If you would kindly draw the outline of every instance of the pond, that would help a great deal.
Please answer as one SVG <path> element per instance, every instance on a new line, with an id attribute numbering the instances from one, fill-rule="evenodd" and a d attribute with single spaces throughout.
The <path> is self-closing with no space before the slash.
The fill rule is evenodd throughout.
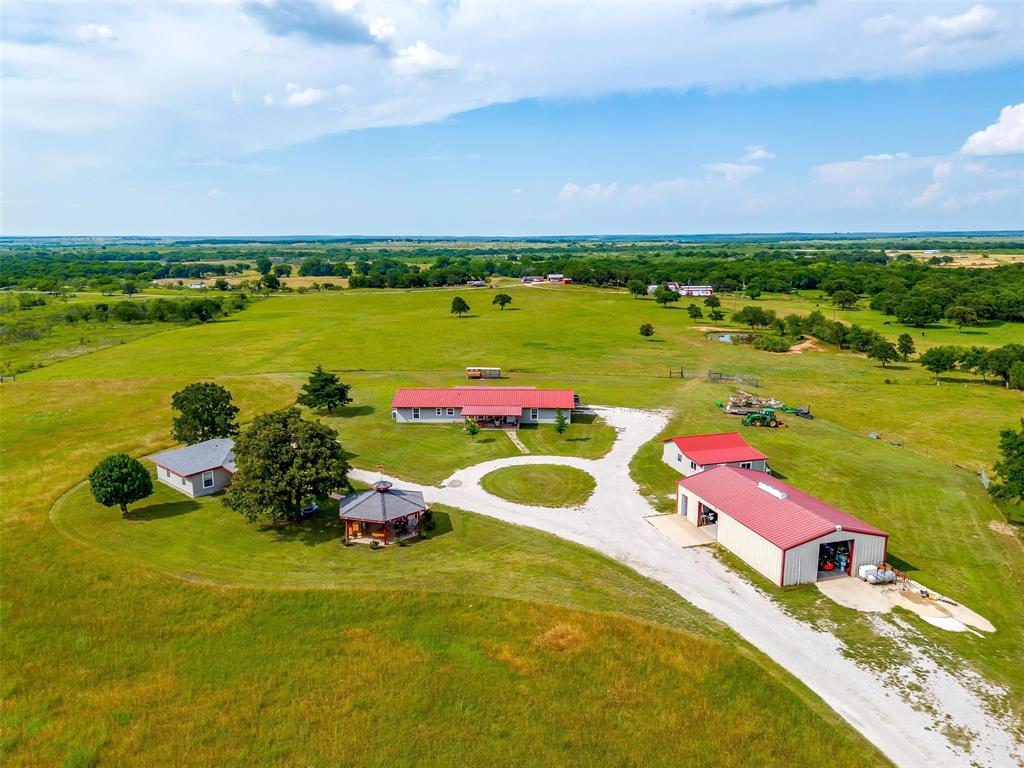
<path id="1" fill-rule="evenodd" d="M 733 344 L 747 344 L 752 343 L 755 339 L 757 335 L 750 333 L 725 333 L 721 334 L 717 334 L 716 337 L 719 342 Z"/>

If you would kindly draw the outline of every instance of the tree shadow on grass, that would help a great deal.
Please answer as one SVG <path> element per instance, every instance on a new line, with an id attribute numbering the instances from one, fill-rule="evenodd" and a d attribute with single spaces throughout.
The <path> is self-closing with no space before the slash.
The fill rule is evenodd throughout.
<path id="1" fill-rule="evenodd" d="M 901 365 L 897 365 L 889 364 L 883 368 L 887 371 L 889 370 L 900 371 L 909 370 L 911 366 Z"/>
<path id="2" fill-rule="evenodd" d="M 264 525 L 259 528 L 260 532 L 268 534 L 274 543 L 298 542 L 306 546 L 316 546 L 336 540 L 341 539 L 341 524 L 337 516 L 324 509 L 319 515 L 299 522 L 277 526 Z"/>
<path id="3" fill-rule="evenodd" d="M 567 438 L 566 441 L 567 442 L 577 443 L 590 441 L 592 438 L 588 436 L 584 437 L 575 437 Z"/>
<path id="4" fill-rule="evenodd" d="M 886 561 L 895 568 L 906 573 L 919 570 L 917 567 L 901 558 L 894 555 L 891 552 L 886 555 Z"/>
<path id="5" fill-rule="evenodd" d="M 359 406 L 347 406 L 340 408 L 332 415 L 336 417 L 351 418 L 351 417 L 366 416 L 373 414 L 377 409 L 371 405 L 361 405 Z"/>
<path id="6" fill-rule="evenodd" d="M 499 310 L 502 311 L 507 312 L 516 311 L 520 311 L 523 309 L 520 307 L 516 307 L 506 306 L 503 310 Z"/>
<path id="7" fill-rule="evenodd" d="M 429 539 L 444 535 L 453 532 L 453 526 L 449 513 L 443 511 L 431 510 L 432 518 L 434 525 L 434 529 L 426 532 Z"/>
<path id="8" fill-rule="evenodd" d="M 130 519 L 140 521 L 149 521 L 175 517 L 195 511 L 200 507 L 199 503 L 193 500 L 182 500 L 184 501 L 169 502 L 147 506 L 142 508 L 130 509 Z"/>
<path id="9" fill-rule="evenodd" d="M 492 443 L 496 440 L 492 437 L 481 437 L 473 441 L 479 444 Z"/>

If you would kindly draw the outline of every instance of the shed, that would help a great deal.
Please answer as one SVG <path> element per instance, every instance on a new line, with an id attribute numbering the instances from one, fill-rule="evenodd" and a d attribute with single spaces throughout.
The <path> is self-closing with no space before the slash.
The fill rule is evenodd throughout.
<path id="1" fill-rule="evenodd" d="M 385 545 L 418 535 L 420 517 L 427 509 L 422 492 L 393 489 L 392 483 L 382 480 L 375 483 L 369 490 L 343 497 L 333 493 L 330 497 L 339 501 L 339 516 L 344 525 L 345 540 L 366 543 L 376 540 Z"/>
<path id="2" fill-rule="evenodd" d="M 755 471 L 729 466 L 719 466 L 677 481 L 677 512 L 779 586 L 809 583 L 836 575 L 854 575 L 862 565 L 876 565 L 885 561 L 888 537 L 887 533 L 788 484 Z"/>
<path id="3" fill-rule="evenodd" d="M 770 472 L 767 465 L 767 456 L 750 445 L 740 433 L 736 432 L 719 433 L 671 437 L 663 440 L 663 462 L 685 476 L 691 476 L 716 466 L 728 465 L 761 472 Z"/>
<path id="4" fill-rule="evenodd" d="M 234 441 L 229 438 L 218 438 L 159 453 L 148 458 L 157 465 L 157 480 L 192 498 L 212 494 L 227 488 L 237 470 L 233 451 Z"/>

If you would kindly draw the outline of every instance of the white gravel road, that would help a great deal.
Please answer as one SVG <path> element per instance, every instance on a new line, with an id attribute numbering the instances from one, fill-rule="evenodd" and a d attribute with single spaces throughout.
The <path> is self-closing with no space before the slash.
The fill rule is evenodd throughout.
<path id="1" fill-rule="evenodd" d="M 457 471 L 441 487 L 423 486 L 392 479 L 396 487 L 420 490 L 429 503 L 439 503 L 540 529 L 599 551 L 668 586 L 697 607 L 713 615 L 798 678 L 898 765 L 910 768 L 950 766 L 1024 766 L 1024 747 L 1012 737 L 1009 726 L 989 713 L 977 692 L 986 686 L 972 674 L 950 675 L 922 653 L 903 669 L 879 674 L 843 656 L 841 644 L 833 637 L 789 616 L 770 598 L 720 563 L 707 547 L 680 548 L 643 519 L 655 512 L 629 476 L 628 465 L 638 449 L 659 434 L 668 420 L 664 413 L 615 408 L 597 408 L 598 413 L 619 433 L 611 452 L 599 460 L 533 455 L 495 460 Z M 568 465 L 587 471 L 597 479 L 597 489 L 585 505 L 577 509 L 553 509 L 515 504 L 490 495 L 478 485 L 482 476 L 501 467 L 544 463 Z M 352 477 L 369 482 L 378 478 L 376 473 L 355 470 Z M 956 744 L 943 734 L 948 725 L 957 728 Z M 886 626 L 886 633 L 914 632 L 908 624 L 902 629 Z M 970 736 L 970 747 L 964 748 L 962 734 Z"/>

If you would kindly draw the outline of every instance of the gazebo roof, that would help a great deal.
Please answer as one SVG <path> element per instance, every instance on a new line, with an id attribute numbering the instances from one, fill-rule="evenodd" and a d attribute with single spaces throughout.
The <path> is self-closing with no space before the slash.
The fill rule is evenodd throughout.
<path id="1" fill-rule="evenodd" d="M 369 490 L 343 497 L 331 493 L 331 497 L 339 500 L 339 518 L 382 523 L 405 517 L 411 514 L 424 511 L 426 506 L 422 493 L 417 491 L 394 490 L 388 482 L 378 482 Z"/>

